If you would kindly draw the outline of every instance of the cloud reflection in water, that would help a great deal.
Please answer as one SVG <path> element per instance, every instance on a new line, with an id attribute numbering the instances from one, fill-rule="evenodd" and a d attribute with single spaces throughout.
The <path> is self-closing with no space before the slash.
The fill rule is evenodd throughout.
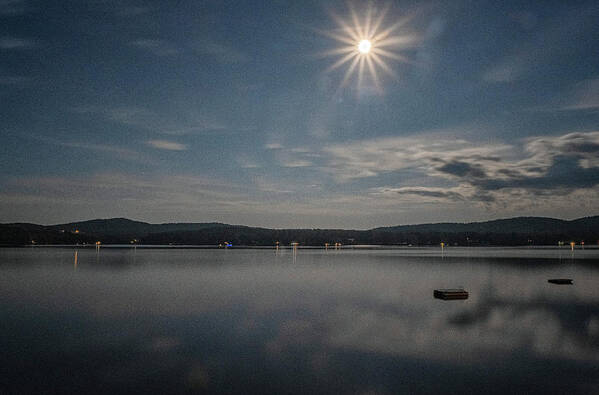
<path id="1" fill-rule="evenodd" d="M 599 274 L 593 266 L 548 260 L 540 266 L 530 258 L 516 264 L 494 258 L 426 257 L 403 255 L 401 251 L 299 251 L 295 265 L 290 254 L 275 255 L 272 251 L 248 250 L 137 250 L 134 265 L 129 250 L 103 250 L 99 266 L 92 251 L 80 250 L 77 271 L 72 271 L 72 251 L 51 250 L 41 263 L 39 251 L 3 251 L 1 319 L 11 323 L 2 330 L 2 346 L 6 349 L 10 390 L 40 389 L 43 383 L 54 380 L 58 389 L 89 388 L 124 390 L 134 388 L 164 392 L 206 391 L 215 392 L 363 392 L 388 393 L 400 391 L 421 392 L 470 390 L 546 392 L 586 392 L 599 382 L 596 366 L 599 358 L 599 296 L 595 290 Z M 432 299 L 432 289 L 451 286 L 466 286 L 471 296 L 467 301 L 447 302 Z M 559 287 L 546 283 L 546 276 L 566 271 L 576 279 L 574 286 Z M 24 382 L 16 378 L 35 370 L 34 379 Z M 20 253 L 21 265 L 11 264 Z M 69 374 L 77 366 L 78 375 Z"/>

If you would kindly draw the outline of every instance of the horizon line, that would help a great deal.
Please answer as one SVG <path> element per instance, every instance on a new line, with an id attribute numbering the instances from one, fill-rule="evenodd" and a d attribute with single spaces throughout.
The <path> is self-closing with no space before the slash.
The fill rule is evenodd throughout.
<path id="1" fill-rule="evenodd" d="M 451 224 L 462 224 L 466 225 L 492 222 L 497 221 L 530 218 L 555 220 L 567 222 L 571 222 L 587 218 L 599 217 L 599 213 L 595 215 L 588 215 L 571 219 L 567 219 L 544 216 L 519 216 L 503 218 L 497 218 L 488 220 L 464 222 L 449 222 L 451 221 L 402 224 L 383 226 L 377 226 L 369 228 L 355 228 L 349 229 L 345 228 L 323 227 L 298 227 L 294 228 L 288 227 L 272 227 L 238 224 L 234 224 L 216 221 L 200 222 L 167 222 L 155 223 L 124 217 L 98 218 L 60 223 L 48 224 L 43 224 L 32 222 L 2 222 L 0 225 L 28 224 L 49 227 L 88 222 L 97 221 L 124 220 L 152 225 L 187 224 L 215 224 L 229 226 L 237 226 L 253 228 L 272 229 L 276 230 L 289 229 L 312 229 L 335 230 L 364 230 L 364 231 L 383 228 L 389 228 L 403 226 L 417 226 L 428 225 Z"/>

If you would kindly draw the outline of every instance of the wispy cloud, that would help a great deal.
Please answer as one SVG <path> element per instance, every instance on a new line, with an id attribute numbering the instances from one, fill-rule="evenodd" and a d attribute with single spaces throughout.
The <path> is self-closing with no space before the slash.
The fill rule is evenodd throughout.
<path id="1" fill-rule="evenodd" d="M 286 148 L 282 143 L 275 142 L 265 144 L 265 149 L 273 151 L 274 157 L 279 166 L 289 168 L 297 168 L 314 166 L 313 160 L 316 156 L 310 149 L 303 147 Z"/>
<path id="2" fill-rule="evenodd" d="M 599 78 L 596 78 L 583 81 L 577 84 L 569 99 L 569 103 L 565 104 L 561 108 L 565 110 L 599 110 Z"/>
<path id="3" fill-rule="evenodd" d="M 523 63 L 521 61 L 517 61 L 503 61 L 501 64 L 493 66 L 493 67 L 485 72 L 483 76 L 483 80 L 490 82 L 510 82 L 516 80 L 522 72 L 523 66 L 519 63 Z"/>
<path id="4" fill-rule="evenodd" d="M 288 194 L 273 187 L 267 191 L 252 185 L 244 185 L 211 178 L 191 175 L 129 174 L 109 172 L 80 176 L 58 177 L 31 177 L 15 178 L 3 183 L 0 195 L 0 217 L 21 220 L 6 211 L 6 207 L 20 207 L 20 214 L 26 214 L 43 202 L 45 207 L 52 207 L 51 211 L 46 208 L 43 214 L 38 211 L 30 218 L 38 217 L 37 221 L 53 221 L 39 218 L 39 216 L 52 215 L 63 216 L 66 211 L 79 218 L 122 216 L 137 218 L 157 218 L 167 221 L 188 221 L 192 218 L 201 221 L 217 220 L 238 223 L 245 218 L 247 222 L 265 221 L 266 216 L 272 216 L 273 223 L 280 221 L 281 215 L 292 217 L 298 213 L 310 213 L 316 218 L 328 211 L 307 202 L 290 201 Z M 280 194 L 284 194 L 286 198 L 279 200 L 274 198 Z M 115 208 L 113 201 L 119 201 L 119 205 Z"/>
<path id="5" fill-rule="evenodd" d="M 94 151 L 104 153 L 111 154 L 122 160 L 143 163 L 151 163 L 152 161 L 144 155 L 136 151 L 122 147 L 104 144 L 98 144 L 75 142 L 61 142 L 60 145 L 65 147 L 81 149 Z"/>
<path id="6" fill-rule="evenodd" d="M 9 50 L 24 49 L 33 47 L 36 44 L 31 40 L 26 39 L 11 37 L 0 37 L 0 49 Z"/>
<path id="7" fill-rule="evenodd" d="M 182 151 L 187 150 L 187 146 L 183 144 L 175 142 L 163 140 L 148 140 L 147 144 L 155 148 L 165 150 L 178 151 Z"/>
<path id="8" fill-rule="evenodd" d="M 222 63 L 243 63 L 249 61 L 249 56 L 243 52 L 233 47 L 220 42 L 204 38 L 197 41 L 191 45 L 197 52 L 208 56 Z"/>
<path id="9" fill-rule="evenodd" d="M 149 213 L 167 220 L 176 219 L 182 220 L 196 214 L 198 219 L 210 218 L 216 207 L 223 212 L 230 211 L 241 199 L 242 191 L 221 182 L 202 177 L 170 175 L 166 176 L 157 174 L 147 175 L 116 173 L 111 172 L 69 177 L 33 177 L 15 178 L 4 184 L 0 199 L 3 203 L 10 203 L 11 207 L 22 207 L 25 214 L 26 207 L 35 206 L 42 202 L 61 216 L 68 212 L 77 217 L 113 216 L 118 215 L 133 217 L 144 217 Z M 119 202 L 118 209 L 114 205 L 115 200 Z M 185 211 L 185 217 L 179 216 Z"/>
<path id="10" fill-rule="evenodd" d="M 283 145 L 279 143 L 269 143 L 265 145 L 265 148 L 271 150 L 275 150 L 282 149 L 283 147 Z"/>
<path id="11" fill-rule="evenodd" d="M 23 83 L 29 81 L 30 79 L 26 77 L 18 76 L 4 75 L 0 75 L 0 85 L 15 85 Z"/>
<path id="12" fill-rule="evenodd" d="M 443 201 L 466 200 L 469 194 L 464 193 L 463 187 L 444 188 L 440 187 L 420 187 L 416 187 L 382 188 L 376 188 L 373 190 L 378 191 L 382 194 L 411 195 L 420 198 L 428 199 L 432 201 Z"/>
<path id="13" fill-rule="evenodd" d="M 209 57 L 221 63 L 246 63 L 250 58 L 243 52 L 231 46 L 209 39 L 201 39 L 178 47 L 169 41 L 163 39 L 151 38 L 144 38 L 131 41 L 129 44 L 133 46 L 150 52 L 157 56 L 169 56 L 176 55 L 184 51 L 193 51 Z"/>
<path id="14" fill-rule="evenodd" d="M 148 51 L 155 55 L 160 57 L 176 55 L 180 52 L 176 47 L 169 42 L 165 40 L 157 39 L 141 39 L 130 42 L 130 44 L 135 47 Z"/>
<path id="15" fill-rule="evenodd" d="M 67 141 L 63 141 L 55 138 L 33 134 L 31 134 L 26 137 L 48 144 L 77 149 L 93 151 L 97 153 L 109 155 L 115 159 L 146 164 L 152 164 L 154 161 L 149 157 L 137 151 L 119 146 L 104 144 L 99 144 L 87 142 Z"/>
<path id="16" fill-rule="evenodd" d="M 98 114 L 113 122 L 162 134 L 174 136 L 191 134 L 203 132 L 223 131 L 229 129 L 226 125 L 203 114 L 187 113 L 182 117 L 174 117 L 167 114 L 160 114 L 139 106 L 120 106 L 116 107 L 98 106 L 82 106 L 71 109 L 72 112 L 83 114 Z"/>
<path id="17" fill-rule="evenodd" d="M 308 167 L 313 165 L 313 163 L 309 161 L 305 160 L 290 160 L 288 161 L 283 161 L 281 165 L 284 167 L 292 168 L 299 167 Z"/>
<path id="18" fill-rule="evenodd" d="M 260 168 L 261 166 L 254 160 L 248 156 L 246 155 L 242 155 L 237 158 L 237 162 L 240 166 L 242 168 L 247 169 L 251 169 Z"/>

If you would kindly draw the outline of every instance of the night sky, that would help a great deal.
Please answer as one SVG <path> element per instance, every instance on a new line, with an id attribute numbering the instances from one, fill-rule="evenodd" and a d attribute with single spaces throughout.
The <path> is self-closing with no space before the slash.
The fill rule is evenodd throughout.
<path id="1" fill-rule="evenodd" d="M 123 217 L 151 222 L 218 222 L 273 227 L 367 228 L 376 226 L 445 221 L 465 222 L 526 215 L 572 218 L 599 214 L 599 2 L 521 1 L 358 2 L 305 0 L 299 1 L 52 1 L 0 0 L 0 222 L 31 222 L 49 224 L 96 218 Z M 359 40 L 367 38 L 372 41 L 372 52 L 363 54 L 357 51 Z"/>

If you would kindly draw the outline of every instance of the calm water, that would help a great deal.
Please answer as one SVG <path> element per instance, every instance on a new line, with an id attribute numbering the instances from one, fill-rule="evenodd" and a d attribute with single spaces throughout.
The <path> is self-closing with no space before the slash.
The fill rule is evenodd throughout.
<path id="1" fill-rule="evenodd" d="M 102 248 L 98 253 L 95 249 L 51 248 L 0 249 L 0 393 L 177 393 L 212 392 L 231 393 L 475 393 L 599 393 L 599 250 L 515 249 L 447 249 L 443 256 L 438 249 L 300 250 L 294 255 L 291 250 L 230 250 Z M 443 301 L 432 298 L 433 288 L 466 287 L 471 297 L 462 301 Z M 574 285 L 551 285 L 546 280 L 555 277 L 574 278 Z"/>

